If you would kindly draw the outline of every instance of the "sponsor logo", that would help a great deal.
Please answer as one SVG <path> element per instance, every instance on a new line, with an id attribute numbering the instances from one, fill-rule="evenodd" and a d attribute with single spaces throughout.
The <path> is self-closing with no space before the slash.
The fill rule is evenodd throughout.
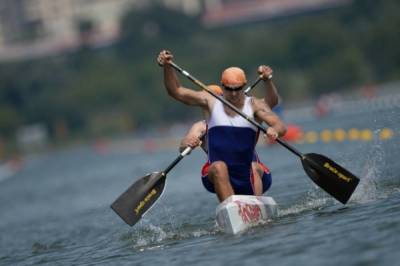
<path id="1" fill-rule="evenodd" d="M 338 171 L 335 167 L 331 166 L 328 162 L 325 162 L 324 165 L 324 167 L 331 171 L 333 173 L 337 175 L 339 179 L 341 179 L 347 182 L 351 182 L 349 181 L 353 180 L 349 177 L 348 177 L 342 173 Z"/>
<path id="2" fill-rule="evenodd" d="M 261 216 L 261 210 L 259 206 L 257 205 L 252 205 L 244 203 L 239 201 L 235 201 L 235 202 L 238 206 L 238 213 L 244 223 L 252 223 L 257 222 L 260 220 Z"/>
<path id="3" fill-rule="evenodd" d="M 147 203 L 150 201 L 153 196 L 157 194 L 157 193 L 156 189 L 152 189 L 146 196 L 141 202 L 140 200 L 140 202 L 134 210 L 136 215 L 140 214 L 139 213 L 143 208 L 146 204 Z"/>

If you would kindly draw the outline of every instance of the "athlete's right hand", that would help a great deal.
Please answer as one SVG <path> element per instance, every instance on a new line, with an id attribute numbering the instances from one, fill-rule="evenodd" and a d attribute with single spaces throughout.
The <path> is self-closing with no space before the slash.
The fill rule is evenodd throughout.
<path id="1" fill-rule="evenodd" d="M 158 65 L 162 67 L 163 66 L 166 64 L 168 64 L 173 58 L 173 56 L 171 52 L 167 50 L 162 50 L 159 54 L 157 58 L 157 61 Z"/>
<path id="2" fill-rule="evenodd" d="M 271 67 L 269 66 L 264 65 L 260 65 L 258 68 L 258 73 L 263 80 L 266 81 L 271 80 L 272 78 L 273 71 Z"/>
<path id="3" fill-rule="evenodd" d="M 279 135 L 276 130 L 272 127 L 268 127 L 265 135 L 267 137 L 271 140 L 269 141 L 275 141 L 279 136 Z"/>

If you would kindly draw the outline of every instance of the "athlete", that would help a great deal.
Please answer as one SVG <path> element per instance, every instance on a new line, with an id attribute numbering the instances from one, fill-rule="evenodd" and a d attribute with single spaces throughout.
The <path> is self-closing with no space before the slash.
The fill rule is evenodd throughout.
<path id="1" fill-rule="evenodd" d="M 196 91 L 182 87 L 174 69 L 169 63 L 174 56 L 168 51 L 162 50 L 157 58 L 158 64 L 164 68 L 164 84 L 169 95 L 175 99 L 185 104 L 202 107 L 207 125 L 208 144 L 207 145 L 209 166 L 202 180 L 205 187 L 208 191 L 216 193 L 221 202 L 233 194 L 241 194 L 252 195 L 262 194 L 269 187 L 268 182 L 264 187 L 262 175 L 253 174 L 252 163 L 255 153 L 255 148 L 259 133 L 259 129 L 237 114 L 213 96 L 204 91 Z M 268 105 L 264 100 L 245 96 L 243 89 L 246 84 L 246 77 L 244 71 L 237 67 L 229 67 L 222 72 L 221 79 L 223 98 L 229 102 L 248 116 L 253 118 L 260 123 L 264 122 L 269 126 L 266 131 L 267 138 L 274 139 L 285 134 L 286 128 L 277 115 L 273 113 Z"/>
<path id="2" fill-rule="evenodd" d="M 207 122 L 203 120 L 194 123 L 181 141 L 180 146 L 180 153 L 188 146 L 195 148 L 201 144 L 201 148 L 207 153 Z M 256 186 L 259 191 L 255 191 L 253 185 L 253 195 L 260 196 L 271 187 L 272 177 L 269 169 L 260 160 L 256 152 L 255 151 L 253 158 L 252 167 L 253 183 L 261 179 L 262 185 Z M 272 77 L 272 69 L 267 66 L 259 66 L 258 71 L 261 78 L 265 81 L 266 89 L 265 101 L 271 103 L 269 104 L 271 108 L 275 107 L 279 100 L 279 96 L 275 87 L 271 79 Z M 209 185 L 206 178 L 210 164 L 208 160 L 202 168 L 202 179 L 204 185 L 212 190 L 212 186 Z M 209 85 L 208 88 L 218 95 L 222 96 L 222 90 L 220 86 L 216 85 Z M 203 135 L 202 139 L 199 138 Z"/>

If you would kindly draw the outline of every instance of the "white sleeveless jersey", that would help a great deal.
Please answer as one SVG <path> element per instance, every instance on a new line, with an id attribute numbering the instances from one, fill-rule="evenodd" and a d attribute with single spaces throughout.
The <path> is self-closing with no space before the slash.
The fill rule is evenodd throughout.
<path id="1" fill-rule="evenodd" d="M 256 127 L 238 114 L 237 114 L 232 117 L 225 113 L 223 102 L 216 100 L 212 109 L 210 117 L 207 122 L 208 128 L 209 129 L 216 126 L 222 126 L 243 127 L 247 127 L 257 131 Z M 250 118 L 254 119 L 254 114 L 253 109 L 251 103 L 251 97 L 245 96 L 245 102 L 242 111 L 244 113 Z"/>

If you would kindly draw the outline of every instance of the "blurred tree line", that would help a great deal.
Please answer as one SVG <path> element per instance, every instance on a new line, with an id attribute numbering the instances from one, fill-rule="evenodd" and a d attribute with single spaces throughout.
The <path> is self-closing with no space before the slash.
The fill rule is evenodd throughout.
<path id="1" fill-rule="evenodd" d="M 0 64 L 0 137 L 12 140 L 18 127 L 39 122 L 46 125 L 55 140 L 65 138 L 102 136 L 119 132 L 131 132 L 137 128 L 173 121 L 193 121 L 201 116 L 196 108 L 188 108 L 168 97 L 163 86 L 162 71 L 156 64 L 156 56 L 161 49 L 167 48 L 174 53 L 176 61 L 207 84 L 218 84 L 221 70 L 230 65 L 241 66 L 247 71 L 249 81 L 256 79 L 256 67 L 261 64 L 271 65 L 275 71 L 274 79 L 282 95 L 287 101 L 303 99 L 319 94 L 374 82 L 383 82 L 400 78 L 400 36 L 398 32 L 400 25 L 400 2 L 395 0 L 355 0 L 351 5 L 327 11 L 289 18 L 225 28 L 206 29 L 201 26 L 200 18 L 186 16 L 177 12 L 158 7 L 142 10 L 133 10 L 126 13 L 121 22 L 121 38 L 113 45 L 106 48 L 94 48 L 84 42 L 79 50 L 72 53 L 21 62 Z M 84 33 L 94 27 L 90 22 L 81 22 L 78 28 Z M 184 85 L 194 88 L 182 78 Z"/>

